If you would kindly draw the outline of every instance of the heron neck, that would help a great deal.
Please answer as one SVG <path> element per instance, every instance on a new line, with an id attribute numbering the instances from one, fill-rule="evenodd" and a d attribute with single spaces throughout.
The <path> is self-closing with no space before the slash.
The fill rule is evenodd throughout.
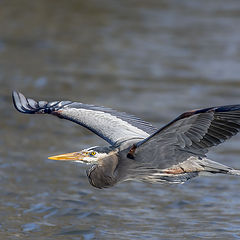
<path id="1" fill-rule="evenodd" d="M 103 188 L 113 186 L 117 181 L 117 175 L 115 171 L 118 163 L 118 157 L 117 153 L 110 153 L 108 156 L 103 158 L 99 160 L 99 164 L 94 167 L 88 174 L 89 181 L 92 186 L 99 188 Z"/>

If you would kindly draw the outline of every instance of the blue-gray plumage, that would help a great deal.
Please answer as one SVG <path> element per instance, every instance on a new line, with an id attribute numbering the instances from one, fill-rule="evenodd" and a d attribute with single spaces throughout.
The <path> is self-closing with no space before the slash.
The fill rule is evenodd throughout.
<path id="1" fill-rule="evenodd" d="M 218 173 L 234 175 L 240 175 L 240 171 L 210 160 L 205 155 L 212 146 L 216 146 L 239 132 L 240 126 L 240 105 L 235 105 L 216 107 L 192 111 L 184 113 L 168 124 L 159 129 L 155 128 L 151 124 L 140 119 L 134 116 L 118 112 L 109 108 L 68 101 L 54 101 L 56 102 L 37 101 L 27 98 L 20 93 L 13 91 L 13 98 L 14 105 L 19 112 L 31 114 L 51 114 L 66 119 L 70 120 L 85 127 L 107 141 L 111 145 L 104 147 L 94 147 L 77 152 L 50 157 L 50 159 L 59 160 L 66 160 L 90 164 L 91 166 L 87 173 L 90 183 L 94 186 L 100 188 L 112 186 L 117 183 L 128 180 L 136 180 L 154 183 L 162 183 L 166 182 L 177 183 L 182 183 L 191 178 L 200 175 L 205 175 Z"/>

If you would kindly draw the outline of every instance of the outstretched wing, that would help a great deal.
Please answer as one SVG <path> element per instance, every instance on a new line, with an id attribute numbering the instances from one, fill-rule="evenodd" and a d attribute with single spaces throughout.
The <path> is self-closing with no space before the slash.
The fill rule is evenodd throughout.
<path id="1" fill-rule="evenodd" d="M 130 156 L 135 157 L 137 161 L 152 163 L 150 164 L 160 168 L 166 168 L 178 163 L 182 162 L 191 156 L 204 156 L 212 146 L 216 146 L 239 132 L 240 128 L 240 105 L 230 105 L 228 106 L 223 106 L 191 111 L 184 113 L 168 124 L 163 127 L 147 138 L 137 143 L 129 152 Z"/>
<path id="2" fill-rule="evenodd" d="M 50 114 L 55 115 L 61 118 L 67 119 L 74 122 L 79 124 L 87 128 L 108 142 L 113 145 L 130 139 L 143 139 L 154 133 L 157 129 L 153 127 L 150 123 L 143 121 L 136 117 L 107 108 L 75 102 L 67 101 L 57 101 L 53 102 L 39 101 L 38 102 L 32 99 L 26 98 L 23 94 L 14 91 L 12 95 L 14 104 L 17 110 L 23 113 L 34 114 Z"/>

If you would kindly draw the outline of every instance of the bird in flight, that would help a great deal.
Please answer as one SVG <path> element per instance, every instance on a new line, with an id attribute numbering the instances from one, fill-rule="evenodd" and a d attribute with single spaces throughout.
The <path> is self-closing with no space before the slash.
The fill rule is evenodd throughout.
<path id="1" fill-rule="evenodd" d="M 185 112 L 169 123 L 159 129 L 155 128 L 151 124 L 131 115 L 108 108 L 69 101 L 56 101 L 52 102 L 38 101 L 28 98 L 18 92 L 14 91 L 12 92 L 14 106 L 19 112 L 29 114 L 50 114 L 76 123 L 88 129 L 102 138 L 110 144 L 104 147 L 96 146 L 76 152 L 49 157 L 49 159 L 58 160 L 63 160 L 76 162 L 90 164 L 90 167 L 87 171 L 87 176 L 91 185 L 97 188 L 102 188 L 114 186 L 117 183 L 129 180 L 133 180 L 154 183 L 182 183 L 194 177 L 201 175 L 225 174 L 232 175 L 240 175 L 240 170 L 236 170 L 228 166 L 218 163 L 207 158 L 206 154 L 210 148 L 223 142 L 239 132 L 240 128 L 240 105 L 233 105 L 213 107 Z"/>

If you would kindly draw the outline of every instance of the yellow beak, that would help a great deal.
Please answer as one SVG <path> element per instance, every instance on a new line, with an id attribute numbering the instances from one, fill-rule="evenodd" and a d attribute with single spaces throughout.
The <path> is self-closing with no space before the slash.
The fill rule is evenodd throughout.
<path id="1" fill-rule="evenodd" d="M 72 152 L 74 153 L 70 153 L 58 155 L 54 156 L 48 157 L 48 159 L 55 160 L 72 161 L 81 161 L 83 159 L 84 155 L 78 152 Z"/>

